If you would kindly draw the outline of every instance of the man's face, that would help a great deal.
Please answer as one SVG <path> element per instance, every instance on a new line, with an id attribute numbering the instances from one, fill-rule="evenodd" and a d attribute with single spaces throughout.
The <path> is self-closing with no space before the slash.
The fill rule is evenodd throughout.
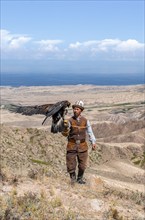
<path id="1" fill-rule="evenodd" d="M 77 118 L 81 113 L 82 111 L 80 108 L 76 107 L 74 108 L 73 109 L 74 116 Z"/>

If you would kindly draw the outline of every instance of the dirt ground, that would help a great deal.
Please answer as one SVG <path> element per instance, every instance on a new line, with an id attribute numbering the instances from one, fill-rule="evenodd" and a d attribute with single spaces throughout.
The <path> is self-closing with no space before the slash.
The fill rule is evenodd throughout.
<path id="1" fill-rule="evenodd" d="M 9 197 L 15 191 L 18 198 L 30 192 L 39 195 L 45 194 L 45 196 L 49 201 L 53 210 L 53 215 L 51 212 L 46 216 L 38 215 L 32 218 L 17 213 L 17 219 L 52 219 L 105 220 L 111 220 L 116 219 L 121 220 L 141 220 L 145 219 L 144 207 L 145 183 L 145 119 L 145 100 L 144 85 L 128 86 L 104 86 L 79 85 L 75 86 L 24 87 L 13 88 L 11 87 L 1 87 L 1 181 L 0 195 L 4 198 Z M 85 104 L 85 108 L 83 115 L 89 119 L 92 125 L 93 130 L 97 140 L 97 151 L 91 151 L 91 145 L 89 148 L 89 156 L 88 167 L 85 174 L 86 185 L 75 184 L 72 188 L 66 169 L 65 162 L 65 147 L 68 140 L 60 134 L 55 135 L 50 133 L 51 118 L 48 120 L 46 126 L 41 125 L 45 115 L 39 115 L 27 116 L 10 112 L 6 109 L 9 104 L 31 105 L 39 105 L 49 103 L 54 103 L 61 100 L 69 100 L 72 104 L 77 100 L 83 100 Z M 6 212 L 6 203 L 1 198 L 3 210 L 0 214 L 2 220 Z M 11 216 L 16 217 L 14 209 L 9 205 Z M 70 106 L 67 117 L 72 116 L 72 110 Z M 51 166 L 42 162 L 51 161 Z M 16 219 L 10 217 L 6 219 Z"/>

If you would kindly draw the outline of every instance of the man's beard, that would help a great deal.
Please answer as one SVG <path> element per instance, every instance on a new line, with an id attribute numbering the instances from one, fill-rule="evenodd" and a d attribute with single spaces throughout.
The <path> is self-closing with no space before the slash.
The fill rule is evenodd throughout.
<path id="1" fill-rule="evenodd" d="M 76 119 L 79 115 L 77 112 L 74 112 L 74 116 Z"/>

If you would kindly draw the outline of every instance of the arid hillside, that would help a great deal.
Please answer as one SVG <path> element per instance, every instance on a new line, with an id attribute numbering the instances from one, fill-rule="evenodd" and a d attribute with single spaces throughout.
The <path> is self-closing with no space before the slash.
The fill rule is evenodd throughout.
<path id="1" fill-rule="evenodd" d="M 21 87 L 17 88 L 5 87 L 1 87 L 1 139 L 0 176 L 1 180 L 0 185 L 0 219 L 5 220 L 41 220 L 125 220 L 141 220 L 145 219 L 145 211 L 144 207 L 145 195 L 145 174 L 144 170 L 145 166 L 145 110 L 144 85 L 115 87 L 111 86 L 103 87 L 87 85 L 77 85 L 79 86 L 45 87 Z M 89 156 L 88 167 L 85 174 L 86 184 L 82 185 L 76 184 L 71 187 L 69 176 L 66 171 L 65 158 L 67 139 L 60 134 L 52 134 L 50 131 L 51 119 L 47 120 L 47 125 L 43 126 L 41 124 L 44 118 L 43 115 L 26 116 L 9 112 L 9 104 L 33 105 L 38 104 L 52 103 L 65 99 L 69 100 L 72 104 L 77 100 L 82 99 L 85 103 L 85 109 L 83 113 L 90 121 L 95 135 L 97 139 L 97 151 L 91 151 L 91 147 L 89 143 Z M 70 106 L 67 118 L 71 116 L 72 110 Z"/>

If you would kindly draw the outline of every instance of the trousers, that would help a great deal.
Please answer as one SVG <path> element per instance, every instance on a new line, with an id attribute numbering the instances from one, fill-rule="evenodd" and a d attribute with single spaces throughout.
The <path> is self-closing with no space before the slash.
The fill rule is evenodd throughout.
<path id="1" fill-rule="evenodd" d="M 68 173 L 72 173 L 76 171 L 76 168 L 78 164 L 78 170 L 82 170 L 83 171 L 85 170 L 87 166 L 88 154 L 88 150 L 83 152 L 79 152 L 76 150 L 70 150 L 72 151 L 67 151 L 66 158 L 67 171 Z"/>

